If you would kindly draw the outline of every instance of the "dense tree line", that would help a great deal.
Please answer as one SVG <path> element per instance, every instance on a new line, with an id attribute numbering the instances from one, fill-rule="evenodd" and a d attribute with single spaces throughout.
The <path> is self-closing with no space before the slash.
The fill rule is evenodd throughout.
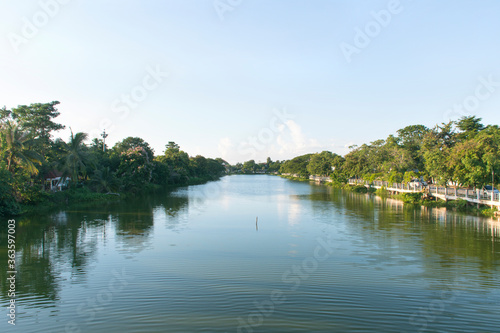
<path id="1" fill-rule="evenodd" d="M 303 177 L 307 177 L 311 174 L 329 176 L 339 182 L 344 182 L 349 178 L 362 178 L 366 180 L 385 180 L 393 182 L 407 182 L 417 178 L 422 178 L 427 181 L 444 185 L 453 184 L 463 186 L 478 187 L 498 182 L 500 167 L 500 128 L 496 125 L 483 125 L 480 118 L 470 116 L 438 125 L 431 129 L 421 125 L 411 125 L 397 131 L 396 135 L 389 135 L 387 139 L 382 139 L 358 146 L 352 146 L 350 152 L 343 157 L 327 151 L 315 154 L 308 154 L 296 157 L 283 163 L 280 170 L 281 173 L 297 174 Z"/>
<path id="2" fill-rule="evenodd" d="M 0 214 L 17 214 L 20 210 L 20 204 L 36 204 L 50 196 L 45 180 L 47 175 L 55 172 L 65 179 L 70 179 L 68 186 L 72 188 L 83 188 L 98 193 L 119 192 L 130 193 L 156 186 L 167 185 L 177 185 L 198 183 L 217 178 L 224 174 L 228 165 L 224 160 L 207 158 L 200 156 L 191 157 L 174 142 L 168 142 L 164 154 L 155 156 L 152 148 L 141 138 L 129 137 L 117 143 L 111 148 L 105 147 L 103 140 L 95 138 L 88 144 L 88 134 L 80 132 L 71 134 L 67 141 L 60 139 L 53 139 L 53 133 L 66 127 L 54 121 L 60 114 L 56 107 L 60 103 L 55 101 L 50 103 L 40 103 L 19 106 L 10 110 L 5 108 L 0 109 Z"/>
<path id="3" fill-rule="evenodd" d="M 230 167 L 230 172 L 234 174 L 256 174 L 263 173 L 267 174 L 271 173 L 273 174 L 278 173 L 282 163 L 278 160 L 273 162 L 269 156 L 265 162 L 261 163 L 256 163 L 254 159 L 242 163 L 238 163 Z"/>
<path id="4" fill-rule="evenodd" d="M 359 146 L 352 146 L 350 152 L 344 156 L 327 151 L 299 156 L 287 161 L 273 161 L 269 157 L 265 163 L 257 163 L 253 160 L 231 166 L 223 160 L 188 155 L 174 142 L 167 143 L 163 154 L 155 156 L 153 149 L 141 138 L 129 137 L 108 148 L 101 139 L 95 138 L 88 144 L 88 134 L 72 131 L 67 141 L 53 138 L 53 133 L 66 127 L 54 121 L 60 114 L 57 109 L 58 101 L 25 105 L 9 110 L 5 108 L 0 109 L 0 214 L 13 214 L 19 212 L 20 204 L 37 204 L 50 195 L 45 180 L 47 175 L 56 171 L 64 178 L 70 179 L 69 188 L 83 188 L 98 193 L 119 192 L 134 193 L 153 186 L 192 184 L 218 178 L 225 173 L 287 173 L 306 178 L 310 175 L 330 176 L 336 183 L 343 183 L 353 177 L 369 180 L 385 180 L 393 182 L 409 181 L 416 178 L 422 178 L 428 182 L 478 187 L 498 182 L 500 162 L 500 128 L 496 125 L 483 125 L 480 118 L 471 116 L 438 125 L 431 129 L 421 125 L 411 125 L 397 131 L 394 135 Z"/>

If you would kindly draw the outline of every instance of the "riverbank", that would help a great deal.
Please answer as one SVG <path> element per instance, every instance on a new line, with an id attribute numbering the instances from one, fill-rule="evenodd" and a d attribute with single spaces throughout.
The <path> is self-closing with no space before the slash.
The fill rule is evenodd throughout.
<path id="1" fill-rule="evenodd" d="M 155 184 L 149 184 L 138 192 L 126 192 L 100 193 L 92 191 L 89 187 L 84 186 L 76 188 L 70 188 L 62 191 L 54 192 L 40 192 L 36 202 L 25 204 L 18 204 L 10 214 L 4 214 L 7 216 L 19 216 L 27 214 L 45 213 L 52 210 L 57 209 L 64 208 L 69 206 L 81 208 L 87 208 L 96 206 L 116 203 L 129 198 L 142 195 L 154 191 L 164 189 L 173 189 L 181 187 L 204 184 L 211 181 L 215 181 L 220 179 L 220 177 L 202 177 L 200 178 L 192 177 L 184 183 L 174 184 L 170 184 L 162 186 Z"/>
<path id="2" fill-rule="evenodd" d="M 401 201 L 405 204 L 409 204 L 419 206 L 445 208 L 451 209 L 458 212 L 474 215 L 479 215 L 487 217 L 494 217 L 498 215 L 498 210 L 482 204 L 472 204 L 464 200 L 451 200 L 445 201 L 434 197 L 428 196 L 421 192 L 411 193 L 401 193 L 393 194 L 383 188 L 377 189 L 370 187 L 366 187 L 362 185 L 351 185 L 347 183 L 331 182 L 326 183 L 320 183 L 320 185 L 325 185 L 333 188 L 337 188 L 356 193 L 376 195 L 380 197 L 388 197 Z M 304 182 L 309 181 L 318 184 L 318 183 L 306 178 L 288 175 L 280 175 L 280 177 L 291 180 Z"/>
<path id="3" fill-rule="evenodd" d="M 488 217 L 492 217 L 496 216 L 497 209 L 481 204 L 472 204 L 467 201 L 462 199 L 445 201 L 435 197 L 429 196 L 422 192 L 408 193 L 399 193 L 393 194 L 389 191 L 383 188 L 377 189 L 370 187 L 368 188 L 362 185 L 351 185 L 347 184 L 341 188 L 343 189 L 357 193 L 373 194 L 382 197 L 389 197 L 401 201 L 406 204 L 416 205 L 428 207 L 436 207 L 452 209 L 452 210 L 473 215 L 480 215 Z"/>
<path id="4" fill-rule="evenodd" d="M 278 175 L 282 178 L 286 178 L 285 179 L 297 181 L 308 182 L 311 180 L 307 178 L 298 177 L 289 175 Z"/>

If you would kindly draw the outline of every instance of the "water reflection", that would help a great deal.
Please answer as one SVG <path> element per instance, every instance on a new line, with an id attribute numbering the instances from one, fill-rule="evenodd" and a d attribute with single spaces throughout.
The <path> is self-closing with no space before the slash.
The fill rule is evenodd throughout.
<path id="1" fill-rule="evenodd" d="M 351 253 L 352 259 L 356 266 L 382 270 L 392 266 L 399 268 L 413 266 L 424 269 L 419 274 L 415 274 L 415 270 L 410 270 L 411 281 L 422 277 L 433 277 L 452 285 L 459 280 L 479 281 L 482 287 L 498 287 L 499 280 L 500 248 L 500 223 L 495 219 L 460 214 L 443 208 L 416 207 L 411 205 L 405 205 L 400 201 L 388 198 L 353 193 L 332 189 L 325 189 L 323 193 L 316 193 L 308 197 L 313 201 L 329 201 L 332 214 L 341 212 L 346 218 L 350 237 L 357 238 L 356 246 Z M 325 205 L 312 205 L 313 208 L 320 209 L 324 215 Z"/>
<path id="2" fill-rule="evenodd" d="M 89 267 L 95 263 L 100 244 L 105 245 L 111 240 L 115 242 L 118 252 L 130 255 L 137 254 L 149 247 L 154 223 L 154 215 L 161 211 L 167 216 L 169 228 L 173 230 L 180 227 L 182 219 L 178 219 L 179 214 L 187 214 L 188 196 L 169 195 L 170 191 L 163 190 L 113 205 L 102 207 L 69 209 L 48 214 L 25 215 L 16 219 L 17 225 L 16 235 L 17 293 L 19 301 L 26 300 L 26 306 L 32 306 L 53 304 L 60 299 L 60 283 L 68 279 L 73 283 L 80 283 L 86 280 Z M 7 267 L 7 237 L 2 229 L 0 244 L 0 267 Z M 2 269 L 0 273 L 1 298 L 7 298 L 8 289 L 6 271 Z"/>
<path id="3" fill-rule="evenodd" d="M 482 295 L 498 300 L 494 294 L 500 284 L 499 224 L 496 220 L 458 214 L 449 210 L 408 206 L 397 200 L 357 194 L 320 186 L 298 183 L 267 176 L 234 176 L 213 184 L 156 192 L 126 201 L 94 208 L 73 208 L 44 215 L 23 217 L 18 220 L 18 287 L 20 303 L 40 311 L 51 306 L 61 322 L 74 320 L 86 330 L 99 332 L 148 331 L 208 331 L 218 332 L 235 331 L 237 318 L 254 312 L 256 302 L 268 299 L 272 289 L 289 290 L 291 285 L 282 280 L 284 271 L 296 269 L 312 256 L 318 238 L 331 237 L 333 252 L 312 271 L 302 271 L 300 288 L 289 292 L 286 299 L 257 331 L 407 331 L 411 313 L 430 303 L 440 290 L 467 289 L 461 294 L 474 293 L 470 299 L 459 299 L 437 318 L 447 323 L 432 327 L 431 331 L 446 331 L 443 327 L 450 322 L 449 312 L 457 312 L 458 317 L 467 318 L 478 302 L 483 310 L 488 305 L 480 300 Z M 105 310 L 90 322 L 76 312 L 86 297 L 102 295 L 115 271 L 124 268 L 137 279 L 106 304 Z M 36 328 L 40 319 L 45 332 L 53 323 L 33 310 L 22 318 Z M 7 295 L 5 269 L 0 274 L 3 300 Z M 0 262 L 5 268 L 7 255 L 0 253 Z M 4 252 L 6 236 L 2 235 L 0 247 Z M 473 330 L 479 331 L 485 327 L 478 324 Z M 485 316 L 492 320 L 496 314 Z"/>

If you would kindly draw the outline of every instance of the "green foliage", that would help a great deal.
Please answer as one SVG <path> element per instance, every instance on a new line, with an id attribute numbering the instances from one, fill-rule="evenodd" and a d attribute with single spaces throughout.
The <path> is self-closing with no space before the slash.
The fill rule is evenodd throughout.
<path id="1" fill-rule="evenodd" d="M 110 167 L 102 167 L 104 168 L 95 170 L 90 180 L 91 187 L 98 193 L 109 192 L 117 192 L 120 186 L 120 180 L 116 177 L 115 173 L 111 171 Z"/>
<path id="2" fill-rule="evenodd" d="M 242 167 L 241 170 L 242 173 L 246 173 L 248 174 L 253 173 L 257 170 L 257 166 L 254 160 L 250 160 L 245 162 L 244 162 Z"/>
<path id="3" fill-rule="evenodd" d="M 153 161 L 153 167 L 152 180 L 151 180 L 154 184 L 163 185 L 161 186 L 167 185 L 169 184 L 170 178 L 170 169 L 169 165 L 165 162 L 166 158 L 164 156 L 155 157 Z"/>
<path id="4" fill-rule="evenodd" d="M 461 118 L 456 122 L 456 127 L 460 132 L 457 136 L 460 141 L 464 141 L 474 137 L 477 134 L 485 128 L 483 124 L 480 123 L 481 119 L 475 116 L 465 116 Z"/>
<path id="5" fill-rule="evenodd" d="M 397 131 L 398 137 L 391 135 L 385 140 L 377 140 L 370 143 L 351 147 L 351 151 L 345 156 L 345 162 L 343 166 L 343 173 L 347 178 L 360 177 L 366 180 L 385 179 L 392 182 L 409 181 L 420 174 L 436 183 L 444 185 L 451 181 L 467 186 L 484 186 L 500 166 L 500 132 L 497 126 L 485 126 L 480 123 L 481 119 L 473 116 L 463 118 L 455 122 L 438 125 L 431 129 L 421 125 L 411 125 Z"/>
<path id="6" fill-rule="evenodd" d="M 121 180 L 123 189 L 128 192 L 138 192 L 142 189 L 146 188 L 152 177 L 153 165 L 152 161 L 149 160 L 148 152 L 141 146 L 136 146 L 138 147 L 128 149 L 120 154 L 120 164 L 117 171 L 117 175 Z"/>
<path id="7" fill-rule="evenodd" d="M 279 160 L 274 162 L 268 157 L 266 164 L 267 166 L 267 172 L 271 173 L 275 173 L 279 172 L 281 166 L 281 162 Z"/>
<path id="8" fill-rule="evenodd" d="M 64 174 L 64 176 L 69 175 L 74 185 L 77 184 L 80 178 L 86 179 L 88 168 L 93 162 L 87 146 L 84 143 L 88 136 L 86 133 L 80 132 L 75 134 L 71 131 L 70 141 L 64 145 L 63 152 L 60 163 L 60 167 Z"/>
<path id="9" fill-rule="evenodd" d="M 54 204 L 61 204 L 82 203 L 118 199 L 118 197 L 114 196 L 109 196 L 105 194 L 93 192 L 90 188 L 86 187 L 81 187 L 79 188 L 71 188 L 67 190 L 53 193 L 48 199 L 48 201 Z"/>
<path id="10" fill-rule="evenodd" d="M 328 176 L 332 170 L 332 166 L 331 162 L 333 155 L 330 151 L 324 151 L 319 154 L 314 154 L 311 156 L 306 168 L 309 174 L 321 176 Z"/>
<path id="11" fill-rule="evenodd" d="M 94 138 L 90 145 L 86 145 L 87 135 L 83 133 L 72 134 L 67 143 L 60 139 L 52 141 L 52 133 L 65 127 L 54 120 L 60 115 L 56 107 L 60 102 L 24 104 L 8 111 L 5 107 L 0 110 L 0 214 L 14 214 L 24 205 L 30 205 L 62 196 L 68 201 L 69 197 L 59 194 L 49 194 L 44 191 L 44 176 L 60 171 L 72 178 L 71 195 L 90 198 L 92 192 L 137 192 L 152 186 L 165 185 L 182 185 L 202 182 L 219 177 L 227 172 L 292 174 L 306 180 L 311 175 L 330 177 L 333 186 L 343 186 L 351 176 L 370 181 L 385 180 L 392 182 L 408 182 L 420 176 L 443 185 L 453 182 L 466 186 L 480 187 L 500 181 L 500 128 L 495 125 L 484 126 L 476 116 L 463 117 L 457 121 L 438 125 L 431 129 L 421 125 L 411 125 L 398 130 L 396 134 L 359 146 L 350 146 L 350 152 L 343 157 L 328 151 L 298 156 L 290 160 L 273 162 L 270 157 L 262 163 L 251 160 L 231 166 L 223 160 L 207 158 L 199 155 L 191 157 L 173 141 L 169 141 L 164 154 L 155 157 L 153 149 L 141 138 L 129 137 L 119 142 L 111 149 L 104 151 L 104 141 Z M 408 202 L 428 202 L 407 194 L 403 199 Z M 357 186 L 351 190 L 364 193 L 370 191 L 363 186 Z M 450 206 L 461 209 L 462 202 L 458 201 Z"/>
<path id="12" fill-rule="evenodd" d="M 492 182 L 492 178 L 500 166 L 500 130 L 496 127 L 490 126 L 479 132 L 476 127 L 472 134 L 467 135 L 468 139 L 458 143 L 452 148 L 452 152 L 449 161 L 449 166 L 453 176 L 453 180 L 466 186 L 472 186 L 481 187 Z M 495 180 L 498 181 L 498 174 Z"/>
<path id="13" fill-rule="evenodd" d="M 19 205 L 15 198 L 13 185 L 14 181 L 12 174 L 5 169 L 4 167 L 0 167 L 0 216 L 15 215 L 19 214 L 21 210 Z"/>
<path id="14" fill-rule="evenodd" d="M 398 194 L 396 197 L 401 200 L 405 203 L 414 204 L 421 204 L 422 200 L 423 193 L 400 193 L 402 194 Z"/>
<path id="15" fill-rule="evenodd" d="M 362 185 L 357 185 L 355 186 L 350 186 L 350 188 L 349 188 L 352 192 L 359 193 L 368 193 L 368 188 Z"/>
<path id="16" fill-rule="evenodd" d="M 166 146 L 166 149 L 165 154 L 168 158 L 168 156 L 172 156 L 179 153 L 180 151 L 180 146 L 174 142 L 170 140 Z"/>
<path id="17" fill-rule="evenodd" d="M 212 159 L 201 156 L 190 157 L 172 140 L 166 146 L 165 155 L 154 157 L 153 149 L 143 139 L 136 137 L 129 137 L 119 142 L 111 149 L 105 149 L 103 140 L 94 137 L 90 145 L 86 144 L 87 134 L 82 132 L 72 133 L 67 143 L 60 139 L 52 141 L 51 133 L 65 127 L 53 121 L 59 114 L 56 108 L 59 102 L 23 105 L 8 111 L 4 106 L 0 111 L 0 214 L 17 214 L 23 209 L 31 209 L 30 206 L 43 202 L 47 204 L 65 203 L 73 201 L 86 201 L 101 200 L 109 196 L 98 193 L 117 192 L 130 192 L 135 193 L 145 189 L 161 185 L 181 185 L 204 182 L 218 178 L 224 174 L 229 164 L 221 159 Z M 62 192 L 52 193 L 45 191 L 45 176 L 50 175 L 61 174 L 71 177 L 70 188 Z M 272 165 L 276 170 L 281 163 L 274 163 L 269 159 L 266 169 Z"/>
<path id="18" fill-rule="evenodd" d="M 312 155 L 313 154 L 308 154 L 296 157 L 291 160 L 286 161 L 282 164 L 280 169 L 280 173 L 284 173 L 297 174 L 303 178 L 308 178 L 310 174 L 307 168 L 307 166 Z"/>
<path id="19" fill-rule="evenodd" d="M 154 157 L 154 152 L 147 142 L 145 142 L 142 138 L 136 137 L 128 137 L 119 142 L 117 142 L 113 148 L 113 153 L 116 155 L 120 155 L 125 152 L 131 149 L 142 148 L 147 154 L 148 160 L 152 161 Z"/>
<path id="20" fill-rule="evenodd" d="M 33 142 L 29 138 L 29 132 L 24 132 L 20 129 L 19 125 L 11 121 L 8 121 L 2 124 L 0 134 L 0 151 L 2 156 L 6 163 L 6 167 L 8 171 L 15 172 L 16 168 L 23 168 L 33 175 L 37 174 L 38 170 L 35 164 L 41 164 L 42 158 L 40 154 L 33 150 L 31 148 Z"/>
<path id="21" fill-rule="evenodd" d="M 412 181 L 413 179 L 417 179 L 418 178 L 418 174 L 412 170 L 408 171 L 406 171 L 403 176 L 403 182 L 408 183 Z"/>
<path id="22" fill-rule="evenodd" d="M 498 211 L 496 207 L 492 207 L 494 208 L 485 208 L 481 210 L 481 214 L 488 217 L 492 217 L 496 216 L 496 212 Z"/>
<path id="23" fill-rule="evenodd" d="M 459 199 L 453 201 L 447 202 L 447 206 L 451 208 L 455 208 L 459 211 L 466 211 L 470 205 L 467 200 Z"/>
<path id="24" fill-rule="evenodd" d="M 232 166 L 224 160 L 220 159 L 216 159 L 216 160 L 220 166 L 221 164 L 224 168 L 223 172 L 225 172 L 226 167 L 229 173 L 233 173 L 240 174 L 238 173 L 248 174 L 263 173 L 268 174 L 270 173 L 275 174 L 279 173 L 282 164 L 279 160 L 273 161 L 269 156 L 265 162 L 256 163 L 254 159 L 241 163 L 237 163 Z"/>
<path id="25" fill-rule="evenodd" d="M 399 172 L 395 171 L 391 171 L 388 178 L 388 182 L 391 183 L 398 183 L 402 182 L 403 178 L 403 175 Z"/>
<path id="26" fill-rule="evenodd" d="M 390 194 L 384 186 L 382 186 L 382 187 L 376 190 L 375 193 L 375 194 L 379 196 L 384 197 L 388 196 Z"/>
<path id="27" fill-rule="evenodd" d="M 447 202 L 443 201 L 445 200 L 441 200 L 437 199 L 439 200 L 424 200 L 422 201 L 422 205 L 427 206 L 425 207 L 438 208 L 449 207 Z"/>
<path id="28" fill-rule="evenodd" d="M 61 130 L 66 127 L 53 121 L 53 120 L 61 114 L 56 107 L 59 103 L 57 100 L 49 103 L 36 103 L 28 105 L 20 105 L 16 108 L 13 108 L 10 113 L 9 118 L 15 121 L 19 126 L 21 131 L 28 133 L 28 138 L 32 140 L 32 144 L 40 155 L 44 158 L 51 145 L 51 140 L 52 132 Z"/>

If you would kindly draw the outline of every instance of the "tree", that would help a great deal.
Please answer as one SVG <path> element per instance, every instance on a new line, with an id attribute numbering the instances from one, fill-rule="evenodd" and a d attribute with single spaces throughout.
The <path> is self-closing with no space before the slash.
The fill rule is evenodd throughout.
<path id="1" fill-rule="evenodd" d="M 116 191 L 119 187 L 119 182 L 117 178 L 114 174 L 109 167 L 104 167 L 104 168 L 96 170 L 91 178 L 91 183 L 97 192 L 111 192 Z"/>
<path id="2" fill-rule="evenodd" d="M 226 164 L 228 163 L 219 158 L 214 160 L 215 159 L 208 158 L 207 161 L 207 175 L 213 178 L 222 176 L 226 171 L 225 163 Z"/>
<path id="3" fill-rule="evenodd" d="M 64 153 L 62 159 L 62 164 L 63 172 L 71 177 L 72 181 L 76 184 L 80 175 L 84 178 L 86 177 L 87 167 L 92 164 L 88 150 L 84 142 L 88 137 L 87 133 L 79 132 L 75 134 L 71 131 L 70 141 L 65 145 L 64 149 Z"/>
<path id="4" fill-rule="evenodd" d="M 454 132 L 452 126 L 452 122 L 449 123 L 435 126 L 434 128 L 424 135 L 421 147 L 421 153 L 424 160 L 426 174 L 433 179 L 433 182 L 445 185 L 453 178 L 453 172 L 450 167 L 449 163 L 452 147 L 456 144 Z"/>
<path id="5" fill-rule="evenodd" d="M 318 154 L 314 154 L 310 157 L 310 161 L 308 162 L 307 169 L 310 174 L 314 175 L 329 176 L 332 171 L 332 165 L 334 154 L 328 151 L 324 151 Z"/>
<path id="6" fill-rule="evenodd" d="M 131 149 L 139 148 L 139 147 L 144 149 L 148 156 L 149 161 L 152 161 L 154 157 L 154 152 L 147 142 L 145 142 L 142 138 L 136 137 L 127 137 L 127 138 L 121 141 L 122 142 L 117 142 L 113 148 L 113 152 L 118 155 L 121 155 L 122 153 L 127 151 Z"/>
<path id="7" fill-rule="evenodd" d="M 90 147 L 93 153 L 103 155 L 105 154 L 107 149 L 107 144 L 105 150 L 105 145 L 103 140 L 98 138 L 94 138 L 91 143 Z"/>
<path id="8" fill-rule="evenodd" d="M 493 179 L 491 181 L 494 183 L 498 183 L 500 174 L 500 130 L 498 126 L 494 125 L 495 126 L 490 125 L 485 128 L 476 139 L 484 146 L 483 160 L 486 166 L 488 176 L 487 184 L 490 180 L 489 176 L 491 175 Z"/>
<path id="9" fill-rule="evenodd" d="M 139 147 L 132 148 L 120 154 L 120 164 L 118 168 L 117 175 L 121 179 L 124 186 L 128 191 L 135 192 L 139 192 L 145 188 L 152 178 L 153 168 L 154 168 L 153 163 L 149 158 L 148 152 L 144 148 L 139 146 Z"/>
<path id="10" fill-rule="evenodd" d="M 408 171 L 406 171 L 403 176 L 403 182 L 408 183 L 417 178 L 418 178 L 418 174 L 416 173 L 412 170 Z"/>
<path id="11" fill-rule="evenodd" d="M 425 135 L 429 130 L 426 126 L 422 125 L 410 125 L 398 130 L 398 140 L 401 145 L 405 148 L 409 149 L 416 148 L 420 146 Z"/>
<path id="12" fill-rule="evenodd" d="M 412 154 L 410 150 L 405 149 L 397 145 L 387 149 L 386 161 L 382 163 L 383 167 L 383 171 L 388 172 L 392 170 L 399 171 L 397 172 L 403 173 L 408 170 L 415 169 L 416 165 L 414 159 L 412 158 Z"/>
<path id="13" fill-rule="evenodd" d="M 474 137 L 481 131 L 485 128 L 483 124 L 480 123 L 481 119 L 475 116 L 465 116 L 456 121 L 456 126 L 461 132 L 457 134 L 458 141 L 464 141 L 470 139 Z"/>
<path id="14" fill-rule="evenodd" d="M 257 166 L 254 160 L 250 160 L 245 162 L 244 161 L 241 171 L 244 173 L 255 173 Z"/>
<path id="15" fill-rule="evenodd" d="M 361 146 L 350 146 L 351 150 L 345 157 L 344 169 L 344 173 L 347 178 L 356 177 L 360 177 L 364 174 L 368 173 L 377 172 L 374 166 L 370 166 L 368 162 L 368 147 L 365 143 Z"/>
<path id="16" fill-rule="evenodd" d="M 173 141 L 169 141 L 167 145 L 165 146 L 166 148 L 165 155 L 168 156 L 178 154 L 180 150 L 180 146 L 174 142 Z"/>
<path id="17" fill-rule="evenodd" d="M 278 160 L 276 161 L 270 161 L 267 171 L 269 172 L 267 173 L 275 173 L 279 172 L 280 168 L 282 163 Z"/>
<path id="18" fill-rule="evenodd" d="M 198 177 L 204 177 L 208 175 L 208 160 L 204 157 L 200 155 L 195 156 L 197 157 L 191 157 L 189 160 L 189 164 L 190 172 L 193 176 Z"/>
<path id="19" fill-rule="evenodd" d="M 467 186 L 483 186 L 492 182 L 492 176 L 495 176 L 495 171 L 498 170 L 500 159 L 500 130 L 496 127 L 490 126 L 471 136 L 466 140 L 455 145 L 450 156 L 449 165 L 453 172 L 453 177 L 454 181 Z"/>
<path id="20" fill-rule="evenodd" d="M 29 138 L 34 140 L 34 142 L 39 148 L 43 157 L 49 148 L 51 139 L 51 132 L 60 130 L 65 128 L 65 126 L 54 122 L 53 119 L 59 116 L 60 114 L 56 107 L 61 102 L 55 101 L 48 103 L 36 103 L 28 105 L 20 105 L 16 108 L 13 108 L 10 113 L 10 117 L 17 122 L 22 130 L 29 133 Z"/>
<path id="21" fill-rule="evenodd" d="M 32 141 L 29 137 L 28 133 L 20 130 L 18 125 L 13 122 L 9 121 L 2 125 L 2 128 L 0 133 L 1 143 L 1 151 L 6 160 L 7 166 L 7 170 L 13 172 L 14 166 L 24 167 L 32 176 L 38 174 L 38 170 L 35 164 L 41 164 L 42 157 L 36 152 L 28 147 Z"/>
<path id="22" fill-rule="evenodd" d="M 447 123 L 442 123 L 441 125 L 437 125 L 433 130 L 432 132 L 435 133 L 438 145 L 449 148 L 453 146 L 456 142 L 455 137 L 455 132 L 453 128 L 454 123 L 451 121 Z"/>
<path id="23" fill-rule="evenodd" d="M 455 145 L 452 149 L 448 164 L 452 173 L 452 179 L 459 184 L 467 186 L 477 186 L 485 183 L 485 176 L 487 176 L 487 167 L 483 160 L 484 150 L 480 143 L 475 140 L 466 140 Z"/>
<path id="24" fill-rule="evenodd" d="M 411 125 L 397 131 L 398 135 L 398 141 L 400 146 L 409 153 L 412 159 L 412 168 L 421 171 L 425 169 L 424 163 L 424 159 L 422 155 L 421 149 L 425 135 L 430 131 L 426 126 L 420 125 Z"/>
<path id="25" fill-rule="evenodd" d="M 12 119 L 11 116 L 11 110 L 6 109 L 5 105 L 4 107 L 0 108 L 0 122 L 6 122 Z"/>
<path id="26" fill-rule="evenodd" d="M 171 141 L 166 145 L 165 158 L 165 163 L 167 163 L 169 167 L 170 181 L 172 183 L 186 183 L 189 179 L 190 171 L 190 162 L 189 155 L 185 152 L 180 149 L 179 145 L 172 141 Z"/>
<path id="27" fill-rule="evenodd" d="M 8 172 L 3 165 L 0 168 L 0 216 L 5 215 L 15 215 L 20 213 L 20 208 L 19 203 L 15 199 L 15 192 L 13 186 L 14 181 L 12 173 Z"/>
<path id="28" fill-rule="evenodd" d="M 309 177 L 310 173 L 307 169 L 308 162 L 313 154 L 306 154 L 294 158 L 283 163 L 280 168 L 280 173 L 298 174 L 300 177 L 305 178 Z"/>

